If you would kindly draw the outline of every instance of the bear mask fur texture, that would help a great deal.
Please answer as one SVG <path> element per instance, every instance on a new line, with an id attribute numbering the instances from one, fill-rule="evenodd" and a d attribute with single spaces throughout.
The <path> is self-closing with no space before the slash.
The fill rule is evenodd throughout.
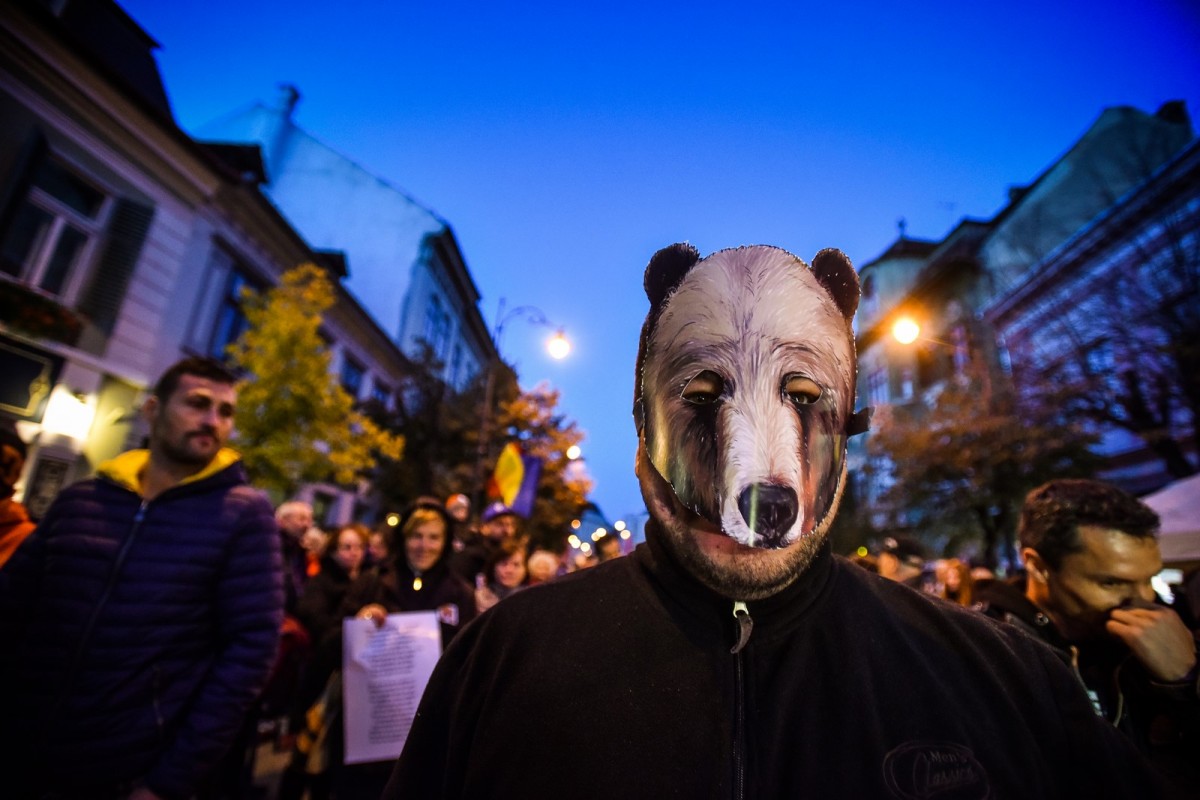
<path id="1" fill-rule="evenodd" d="M 657 252 L 645 271 L 645 288 L 651 307 L 643 326 L 636 379 L 634 413 L 650 464 L 673 490 L 681 505 L 717 526 L 741 545 L 766 548 L 788 547 L 802 537 L 823 533 L 835 513 L 844 480 L 847 436 L 865 430 L 868 412 L 853 413 L 856 364 L 852 319 L 859 300 L 858 277 L 846 255 L 830 248 L 817 254 L 811 269 L 800 259 L 778 247 L 754 246 L 721 251 L 702 259 L 692 246 L 678 243 Z"/>

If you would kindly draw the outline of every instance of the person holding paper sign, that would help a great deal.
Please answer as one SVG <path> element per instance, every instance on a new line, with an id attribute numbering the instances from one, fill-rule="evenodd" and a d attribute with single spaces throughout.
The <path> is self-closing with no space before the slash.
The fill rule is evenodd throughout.
<path id="1" fill-rule="evenodd" d="M 433 498 L 420 498 L 404 513 L 398 528 L 401 539 L 387 560 L 361 575 L 350 587 L 342 605 L 342 616 L 370 619 L 378 626 L 382 626 L 388 614 L 431 610 L 437 612 L 443 648 L 476 613 L 473 588 L 451 571 L 448 565 L 450 521 L 443 505 Z M 342 766 L 340 742 L 334 742 L 331 768 L 334 793 L 339 797 L 378 797 L 390 772 L 390 762 L 381 762 Z M 335 652 L 341 653 L 340 635 Z"/>

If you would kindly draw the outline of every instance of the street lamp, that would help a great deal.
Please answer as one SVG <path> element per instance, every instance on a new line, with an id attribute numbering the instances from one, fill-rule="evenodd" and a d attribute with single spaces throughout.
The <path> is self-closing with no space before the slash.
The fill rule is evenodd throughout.
<path id="1" fill-rule="evenodd" d="M 916 321 L 908 317 L 901 317 L 894 322 L 892 328 L 892 334 L 895 339 L 902 344 L 910 344 L 914 342 L 920 334 L 920 326 Z"/>
<path id="2" fill-rule="evenodd" d="M 486 366 L 484 401 L 481 416 L 475 480 L 475 505 L 477 513 L 481 513 L 485 490 L 486 466 L 489 460 L 489 442 L 496 375 L 500 365 L 500 342 L 506 324 L 514 319 L 521 318 L 531 324 L 556 329 L 555 333 L 546 343 L 549 354 L 558 361 L 565 358 L 571 350 L 571 345 L 562 328 L 551 323 L 540 309 L 531 305 L 519 306 L 505 312 L 505 298 L 500 297 L 495 324 L 492 332 L 493 352 Z"/>

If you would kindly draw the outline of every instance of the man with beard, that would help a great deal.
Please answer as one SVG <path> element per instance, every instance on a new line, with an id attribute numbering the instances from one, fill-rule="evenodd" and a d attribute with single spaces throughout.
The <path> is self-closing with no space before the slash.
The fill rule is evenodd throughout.
<path id="1" fill-rule="evenodd" d="M 989 798 L 1156 796 L 1152 776 L 1128 743 L 1096 717 L 1068 669 L 1042 644 L 1020 632 L 867 572 L 832 554 L 826 536 L 846 479 L 846 438 L 865 429 L 866 414 L 854 412 L 855 354 L 851 321 L 858 302 L 858 277 L 843 253 L 825 249 L 809 265 L 776 247 L 746 247 L 701 257 L 690 245 L 674 245 L 654 255 L 644 275 L 650 309 L 643 327 L 635 375 L 634 416 L 639 436 L 635 469 L 647 507 L 646 542 L 627 556 L 516 594 L 470 624 L 446 649 L 426 689 L 385 797 Z M 601 742 L 608 756 L 605 769 L 581 769 L 579 756 Z"/>
<path id="2" fill-rule="evenodd" d="M 8 690 L 0 725 L 0 758 L 5 797 L 190 798 L 200 793 L 234 739 L 271 666 L 282 616 L 282 583 L 277 529 L 267 497 L 249 486 L 238 454 L 223 446 L 232 432 L 236 395 L 233 376 L 216 361 L 189 358 L 168 369 L 144 404 L 143 415 L 150 428 L 148 449 L 127 452 L 100 466 L 96 477 L 66 488 L 0 575 L 0 678 Z"/>
<path id="3" fill-rule="evenodd" d="M 1018 532 L 1027 573 L 1023 580 L 987 584 L 977 592 L 978 605 L 987 615 L 1013 623 L 1052 645 L 1072 665 L 1099 713 L 1125 735 L 1185 792 L 1194 795 L 1200 787 L 1200 689 L 1196 639 L 1173 610 L 1159 603 L 1150 581 L 1163 567 L 1156 537 L 1158 514 L 1134 497 L 1113 486 L 1093 480 L 1063 479 L 1050 482 L 1030 492 L 1023 505 Z"/>

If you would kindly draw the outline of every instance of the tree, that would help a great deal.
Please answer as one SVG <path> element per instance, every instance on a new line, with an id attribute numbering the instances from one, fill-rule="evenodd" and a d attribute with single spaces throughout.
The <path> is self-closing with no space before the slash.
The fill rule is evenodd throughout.
<path id="1" fill-rule="evenodd" d="M 460 392 L 440 379 L 442 364 L 426 346 L 414 361 L 412 373 L 402 387 L 395 411 L 377 416 L 376 421 L 406 438 L 405 460 L 387 465 L 380 473 L 378 487 L 388 502 L 398 509 L 422 494 L 442 498 L 461 492 L 473 498 L 476 494 L 485 374 L 481 372 Z M 591 486 L 566 457 L 566 449 L 582 440 L 583 433 L 557 410 L 559 394 L 543 385 L 522 393 L 515 373 L 507 364 L 497 364 L 488 440 L 484 448 L 484 465 L 489 476 L 503 445 L 514 440 L 525 454 L 540 458 L 543 464 L 532 518 L 525 524 L 536 544 L 560 550 L 571 520 L 575 518 Z"/>
<path id="2" fill-rule="evenodd" d="M 503 439 L 516 441 L 523 453 L 540 459 L 543 465 L 538 484 L 534 511 L 526 526 L 534 544 L 560 553 L 571 522 L 578 514 L 592 485 L 566 456 L 567 449 L 583 440 L 583 435 L 574 421 L 567 420 L 557 409 L 560 393 L 542 384 L 502 404 L 497 421 Z"/>
<path id="3" fill-rule="evenodd" d="M 375 468 L 379 459 L 399 459 L 403 449 L 403 439 L 380 429 L 374 422 L 355 408 L 355 399 L 345 392 L 331 373 L 329 352 L 319 333 L 323 313 L 334 304 L 334 288 L 323 270 L 310 263 L 286 272 L 278 285 L 261 294 L 247 289 L 243 296 L 243 309 L 249 325 L 243 334 L 230 348 L 231 363 L 246 374 L 239 386 L 239 401 L 236 418 L 237 442 L 254 483 L 280 498 L 288 496 L 302 483 L 331 480 L 347 485 Z"/>
<path id="4" fill-rule="evenodd" d="M 884 496 L 884 504 L 893 510 L 893 524 L 915 524 L 924 535 L 942 535 L 950 540 L 948 551 L 965 541 L 982 538 L 984 558 L 989 567 L 997 565 L 999 547 L 1007 557 L 1012 555 L 1016 520 L 1022 500 L 1029 490 L 1052 478 L 1091 475 L 1097 461 L 1089 449 L 1096 439 L 1083 426 L 1066 421 L 1055 409 L 1019 403 L 1011 391 L 999 386 L 999 376 L 991 374 L 978 358 L 967 365 L 962 374 L 945 382 L 931 408 L 922 403 L 881 408 L 867 446 L 875 461 L 889 461 L 890 485 Z"/>
<path id="5" fill-rule="evenodd" d="M 1172 183 L 1153 195 L 1146 206 L 1128 209 L 1113 222 L 1123 256 L 1099 273 L 1087 261 L 1072 280 L 1047 297 L 1028 335 L 1012 343 L 1020 356 L 1016 361 L 1016 377 L 1051 403 L 1092 422 L 1128 431 L 1141 439 L 1174 479 L 1193 475 L 1197 469 L 1187 456 L 1189 432 L 1191 450 L 1200 454 L 1200 235 L 1197 231 L 1200 208 L 1194 190 L 1186 194 L 1183 183 Z"/>

